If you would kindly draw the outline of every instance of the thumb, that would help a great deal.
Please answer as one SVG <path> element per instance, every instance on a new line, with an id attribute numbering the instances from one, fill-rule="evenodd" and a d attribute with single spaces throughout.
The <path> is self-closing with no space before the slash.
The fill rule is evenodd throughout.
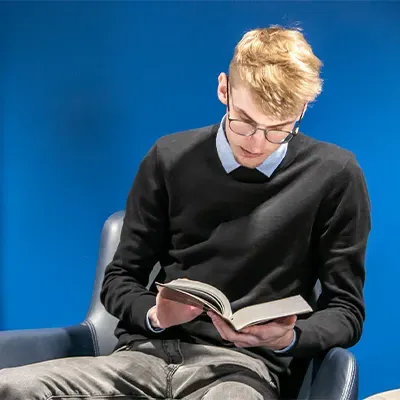
<path id="1" fill-rule="evenodd" d="M 291 316 L 282 317 L 277 319 L 276 322 L 280 323 L 278 324 L 286 325 L 290 326 L 295 324 L 297 320 L 297 316 L 295 315 L 289 315 Z"/>
<path id="2" fill-rule="evenodd" d="M 190 305 L 190 311 L 195 314 L 201 314 L 203 312 L 203 308 L 199 306 Z"/>

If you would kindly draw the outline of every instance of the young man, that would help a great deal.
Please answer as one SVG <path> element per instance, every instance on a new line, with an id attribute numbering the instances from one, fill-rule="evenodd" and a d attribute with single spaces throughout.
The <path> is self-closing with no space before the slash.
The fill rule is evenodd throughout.
<path id="1" fill-rule="evenodd" d="M 370 207 L 364 178 L 353 154 L 336 146 L 315 140 L 299 132 L 299 126 L 307 107 L 321 92 L 320 63 L 300 31 L 272 27 L 247 32 L 237 46 L 227 74 L 221 73 L 218 80 L 218 98 L 227 108 L 221 124 L 163 137 L 157 141 L 142 162 L 128 198 L 120 243 L 112 263 L 107 267 L 101 297 L 106 309 L 120 320 L 116 332 L 118 343 L 116 352 L 106 357 L 65 359 L 0 371 L 0 398 L 7 400 L 66 398 L 123 398 L 252 399 L 278 398 L 280 378 L 287 374 L 291 357 L 310 358 L 335 346 L 350 347 L 360 339 L 364 318 L 363 290 L 365 253 L 370 227 Z M 231 301 L 234 310 L 249 305 L 297 294 L 309 297 L 318 278 L 322 285 L 322 292 L 315 311 L 303 318 L 289 317 L 235 332 L 215 314 L 204 315 L 201 310 L 166 299 L 153 287 L 148 291 L 146 287 L 152 268 L 158 260 L 162 267 L 157 280 L 168 281 L 183 277 L 212 284 L 222 290 Z"/>

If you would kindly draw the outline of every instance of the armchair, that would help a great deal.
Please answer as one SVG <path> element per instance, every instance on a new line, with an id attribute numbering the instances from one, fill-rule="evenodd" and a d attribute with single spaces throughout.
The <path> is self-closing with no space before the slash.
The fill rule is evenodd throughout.
<path id="1" fill-rule="evenodd" d="M 84 321 L 78 325 L 61 328 L 40 329 L 7 331 L 0 332 L 0 369 L 34 363 L 57 358 L 84 356 L 96 356 L 110 354 L 116 344 L 116 339 L 113 333 L 118 320 L 109 314 L 100 302 L 100 292 L 105 268 L 112 259 L 119 241 L 124 215 L 124 211 L 119 211 L 108 218 L 104 225 L 101 236 L 97 268 L 90 308 Z M 292 398 L 316 400 L 326 399 L 339 400 L 356 400 L 358 395 L 358 367 L 354 356 L 347 350 L 340 348 L 334 348 L 325 355 L 312 360 L 294 360 L 294 374 L 283 386 L 282 398 Z M 318 296 L 320 289 L 317 285 L 314 296 Z M 155 271 L 150 278 L 151 283 L 157 271 L 155 266 Z"/>

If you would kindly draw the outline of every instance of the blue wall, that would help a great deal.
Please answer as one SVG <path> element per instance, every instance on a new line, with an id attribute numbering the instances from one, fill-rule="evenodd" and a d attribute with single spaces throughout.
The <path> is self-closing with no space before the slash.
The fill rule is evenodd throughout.
<path id="1" fill-rule="evenodd" d="M 400 3 L 342 2 L 296 3 L 192 2 L 92 2 L 4 3 L 0 4 L 0 60 L 2 104 L 2 150 L 0 235 L 1 243 L 0 329 L 51 327 L 77 323 L 84 318 L 89 303 L 102 222 L 113 212 L 124 207 L 125 199 L 140 160 L 156 138 L 167 133 L 217 122 L 224 111 L 216 97 L 217 73 L 226 70 L 235 44 L 245 30 L 274 23 L 285 24 L 300 23 L 317 54 L 324 62 L 324 92 L 304 120 L 303 130 L 313 136 L 339 144 L 355 152 L 366 174 L 373 207 L 373 228 L 367 260 L 366 300 L 368 313 L 363 340 L 354 349 L 361 366 L 361 396 L 400 386 L 397 370 L 400 349 L 397 345 L 400 321 L 397 317 L 399 266 L 398 239 L 400 193 L 398 148 L 400 144 L 398 115 L 400 47 Z"/>

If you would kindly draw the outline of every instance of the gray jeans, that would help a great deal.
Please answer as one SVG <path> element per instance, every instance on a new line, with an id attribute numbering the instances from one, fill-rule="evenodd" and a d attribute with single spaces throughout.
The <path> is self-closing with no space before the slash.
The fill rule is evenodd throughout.
<path id="1" fill-rule="evenodd" d="M 20 367 L 8 368 L 0 370 L 0 400 L 78 400 L 88 399 L 92 400 L 169 399 L 209 400 L 214 399 L 277 399 L 278 397 L 266 366 L 262 361 L 233 350 L 210 346 L 183 343 L 178 340 L 149 340 L 136 343 L 129 348 L 121 349 L 108 356 L 68 358 L 48 361 Z"/>

